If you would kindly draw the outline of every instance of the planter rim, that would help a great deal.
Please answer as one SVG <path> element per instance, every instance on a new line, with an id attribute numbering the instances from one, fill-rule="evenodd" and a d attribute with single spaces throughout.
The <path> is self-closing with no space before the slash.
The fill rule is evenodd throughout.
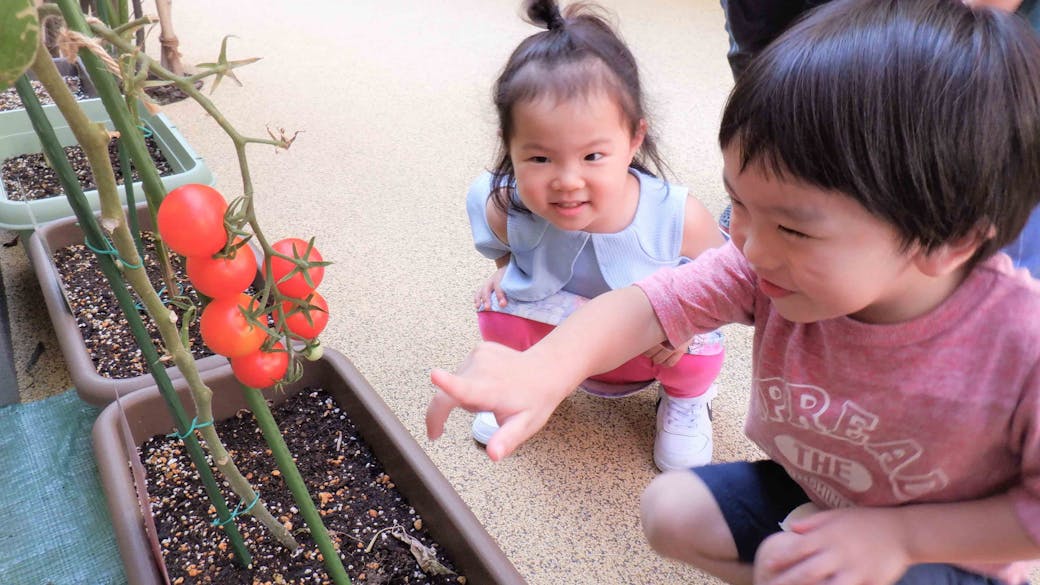
<path id="1" fill-rule="evenodd" d="M 98 93 L 81 59 L 77 58 L 74 62 L 70 62 L 62 57 L 51 57 L 61 76 L 70 76 L 75 75 L 80 81 L 81 90 L 85 97 L 76 100 L 81 103 L 89 100 L 98 98 Z M 0 111 L 0 118 L 11 115 L 17 115 L 25 112 L 25 107 L 21 107 L 7 110 Z M 31 80 L 36 80 L 36 74 L 30 69 L 26 73 Z M 45 107 L 54 105 L 48 103 Z"/>
<path id="2" fill-rule="evenodd" d="M 177 127 L 164 113 L 149 114 L 142 104 L 141 121 L 153 131 L 155 138 L 174 170 L 172 174 L 160 177 L 165 189 L 169 190 L 187 183 L 214 185 L 216 181 L 213 173 L 191 146 Z M 31 231 L 50 221 L 75 216 L 71 206 L 62 194 L 29 201 L 16 201 L 7 198 L 6 190 L 0 182 L 0 228 L 24 232 Z M 23 109 L 0 113 L 0 160 L 29 153 L 38 152 L 39 140 L 34 131 L 26 111 Z M 66 122 L 54 104 L 42 107 L 64 146 L 77 144 Z M 92 121 L 103 123 L 111 129 L 113 124 L 99 97 L 77 102 Z M 100 199 L 97 189 L 84 192 L 92 209 L 100 210 Z M 133 181 L 134 191 L 139 200 L 143 200 L 143 187 L 140 181 Z M 117 187 L 122 204 L 126 204 L 125 186 L 121 183 Z"/>
<path id="3" fill-rule="evenodd" d="M 268 399 L 278 402 L 310 386 L 340 379 L 343 385 L 324 389 L 334 396 L 341 407 L 353 421 L 400 491 L 426 521 L 427 527 L 442 549 L 448 552 L 457 567 L 472 583 L 510 585 L 523 585 L 525 581 L 435 464 L 347 357 L 328 347 L 322 359 L 306 363 L 304 378 L 280 395 L 270 388 L 263 392 Z M 128 452 L 122 429 L 122 412 L 126 415 L 136 446 L 152 435 L 170 431 L 173 426 L 158 388 L 153 386 L 121 399 L 105 408 L 95 423 L 92 435 L 99 470 L 128 579 L 132 585 L 154 585 L 161 581 L 147 541 L 128 462 Z M 244 397 L 226 386 L 238 386 L 228 365 L 202 373 L 204 382 L 214 389 L 214 417 L 223 420 L 244 407 Z M 174 383 L 190 417 L 194 415 L 194 406 L 185 382 L 182 378 Z M 129 501 L 134 505 L 122 507 L 116 503 Z"/>

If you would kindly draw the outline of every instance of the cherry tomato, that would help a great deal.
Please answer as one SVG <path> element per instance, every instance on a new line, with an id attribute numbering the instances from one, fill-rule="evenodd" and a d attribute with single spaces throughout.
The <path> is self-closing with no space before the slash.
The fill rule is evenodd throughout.
<path id="1" fill-rule="evenodd" d="M 293 263 L 274 255 L 271 259 L 271 267 L 277 289 L 284 295 L 296 298 L 304 298 L 318 286 L 322 280 L 325 268 L 321 266 L 309 268 L 307 271 L 314 286 L 308 285 L 302 273 L 298 272 L 283 282 L 282 280 L 297 266 Z M 288 257 L 302 257 L 308 247 L 308 242 L 297 238 L 286 238 L 273 244 L 272 249 Z M 316 248 L 312 248 L 307 257 L 308 261 L 322 261 L 322 257 Z"/>
<path id="2" fill-rule="evenodd" d="M 325 299 L 318 292 L 312 292 L 308 302 L 317 308 L 308 311 L 302 310 L 292 313 L 293 308 L 298 308 L 292 303 L 287 301 L 283 302 L 281 310 L 286 315 L 285 320 L 286 327 L 293 333 L 307 340 L 316 338 L 326 326 L 329 318 L 328 305 Z"/>
<path id="3" fill-rule="evenodd" d="M 221 194 L 209 186 L 198 184 L 187 184 L 170 191 L 163 200 L 157 213 L 157 228 L 164 241 L 175 252 L 186 257 L 197 256 L 209 256 L 221 250 L 228 241 L 223 221 L 228 205 Z"/>
<path id="4" fill-rule="evenodd" d="M 186 259 L 186 274 L 198 292 L 212 298 L 220 298 L 237 295 L 250 285 L 257 275 L 257 263 L 256 258 L 249 246 L 244 246 L 236 251 L 234 258 L 215 258 L 211 256 L 191 256 Z"/>
<path id="5" fill-rule="evenodd" d="M 280 343 L 275 343 L 271 351 L 258 350 L 240 357 L 230 358 L 231 366 L 234 375 L 241 383 L 252 388 L 261 389 L 272 385 L 284 377 L 288 368 L 289 360 L 288 353 L 284 351 L 284 346 Z"/>
<path id="6" fill-rule="evenodd" d="M 253 326 L 242 313 L 240 308 L 255 308 L 256 302 L 249 294 L 240 293 L 236 295 L 212 300 L 203 311 L 200 320 L 200 333 L 205 344 L 215 353 L 231 358 L 237 357 L 251 353 L 260 348 L 267 335 L 264 329 Z"/>

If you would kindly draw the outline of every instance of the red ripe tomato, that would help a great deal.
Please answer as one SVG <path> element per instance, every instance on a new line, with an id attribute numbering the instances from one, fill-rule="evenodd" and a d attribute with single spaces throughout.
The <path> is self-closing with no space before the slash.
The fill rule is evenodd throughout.
<path id="1" fill-rule="evenodd" d="M 304 298 L 318 286 L 322 280 L 324 273 L 324 267 L 320 266 L 311 268 L 307 270 L 313 286 L 308 285 L 302 273 L 298 272 L 283 282 L 281 281 L 296 267 L 294 263 L 274 255 L 271 259 L 271 267 L 277 289 L 284 295 L 296 298 Z M 286 238 L 273 244 L 272 248 L 277 252 L 289 257 L 302 258 L 308 247 L 308 242 L 297 238 Z M 308 261 L 316 262 L 322 261 L 322 257 L 316 248 L 312 248 L 307 257 Z"/>
<path id="2" fill-rule="evenodd" d="M 307 340 L 316 338 L 326 326 L 329 318 L 328 305 L 325 299 L 319 293 L 313 292 L 308 303 L 318 308 L 307 311 L 290 312 L 296 307 L 290 302 L 286 301 L 282 303 L 282 312 L 286 315 L 285 320 L 286 327 L 293 333 Z"/>
<path id="3" fill-rule="evenodd" d="M 183 256 L 209 256 L 218 252 L 225 246 L 227 239 L 224 223 L 224 215 L 228 206 L 222 195 L 211 187 L 199 184 L 187 184 L 170 191 L 163 200 L 157 213 L 157 228 L 162 238 L 173 251 Z"/>
<path id="4" fill-rule="evenodd" d="M 251 353 L 260 348 L 267 335 L 264 329 L 253 326 L 242 313 L 240 308 L 255 308 L 256 302 L 249 294 L 240 293 L 236 295 L 212 300 L 203 311 L 200 320 L 200 333 L 205 344 L 215 353 L 231 358 L 237 357 Z"/>
<path id="5" fill-rule="evenodd" d="M 233 373 L 241 383 L 252 388 L 262 389 L 272 385 L 284 377 L 288 368 L 289 360 L 288 353 L 284 351 L 284 346 L 280 343 L 276 343 L 270 351 L 259 350 L 230 360 Z"/>
<path id="6" fill-rule="evenodd" d="M 215 258 L 211 256 L 191 256 L 186 259 L 186 274 L 198 292 L 212 298 L 220 298 L 237 295 L 250 285 L 257 275 L 257 263 L 256 258 L 249 246 L 244 246 L 236 251 L 234 258 Z"/>

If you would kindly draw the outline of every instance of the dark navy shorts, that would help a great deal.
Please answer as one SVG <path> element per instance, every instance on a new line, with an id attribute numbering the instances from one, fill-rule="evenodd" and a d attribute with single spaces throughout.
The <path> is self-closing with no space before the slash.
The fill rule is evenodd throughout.
<path id="1" fill-rule="evenodd" d="M 794 508 L 810 501 L 807 495 L 779 464 L 769 460 L 752 462 L 737 462 L 708 465 L 691 470 L 705 483 L 717 501 L 736 544 L 740 561 L 751 564 L 758 548 L 767 537 L 780 531 L 780 524 Z M 911 567 L 896 585 L 1008 585 L 1001 580 L 976 574 L 948 564 L 919 564 Z"/>

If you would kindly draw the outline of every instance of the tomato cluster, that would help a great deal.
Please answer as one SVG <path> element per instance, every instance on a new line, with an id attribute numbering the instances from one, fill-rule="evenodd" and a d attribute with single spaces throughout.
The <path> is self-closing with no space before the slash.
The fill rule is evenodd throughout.
<path id="1" fill-rule="evenodd" d="M 270 334 L 267 328 L 257 325 L 272 317 L 279 337 L 285 335 L 311 343 L 327 325 L 328 305 L 324 298 L 314 290 L 321 282 L 324 275 L 321 255 L 309 242 L 295 238 L 287 238 L 273 244 L 268 259 L 275 286 L 281 299 L 271 310 L 260 310 L 257 299 L 245 292 L 256 276 L 258 263 L 249 246 L 238 240 L 232 253 L 222 254 L 228 243 L 228 231 L 224 221 L 229 206 L 219 192 L 205 185 L 189 184 L 170 191 L 160 205 L 156 219 L 159 233 L 171 250 L 186 257 L 187 276 L 198 292 L 211 299 L 202 312 L 200 325 L 203 342 L 215 353 L 229 357 L 234 375 L 242 384 L 255 388 L 262 388 L 278 382 L 284 378 L 289 366 L 289 353 L 281 342 L 266 343 Z"/>

